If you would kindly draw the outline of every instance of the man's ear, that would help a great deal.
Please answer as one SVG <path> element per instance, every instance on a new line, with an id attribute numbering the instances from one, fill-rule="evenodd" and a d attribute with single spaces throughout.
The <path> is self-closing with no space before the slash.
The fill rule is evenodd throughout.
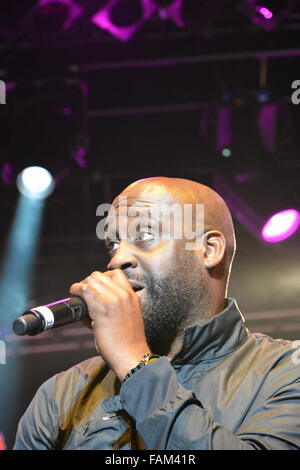
<path id="1" fill-rule="evenodd" d="M 203 249 L 203 259 L 204 265 L 207 269 L 211 269 L 221 263 L 225 256 L 226 242 L 225 238 L 222 232 L 215 230 L 206 232 L 204 235 L 203 242 L 204 251 Z"/>

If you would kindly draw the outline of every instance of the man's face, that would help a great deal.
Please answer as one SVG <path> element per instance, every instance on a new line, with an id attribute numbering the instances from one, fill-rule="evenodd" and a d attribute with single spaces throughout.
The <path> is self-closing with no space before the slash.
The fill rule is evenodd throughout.
<path id="1" fill-rule="evenodd" d="M 172 237 L 165 237 L 162 226 L 163 214 L 161 201 L 148 197 L 128 197 L 125 206 L 121 206 L 118 199 L 114 204 L 114 218 L 109 215 L 106 236 L 106 244 L 112 257 L 107 269 L 123 269 L 127 277 L 132 283 L 133 289 L 142 288 L 136 292 L 139 297 L 144 320 L 146 336 L 149 345 L 158 340 L 177 335 L 189 322 L 196 312 L 200 312 L 206 301 L 207 293 L 204 269 L 194 251 L 185 250 L 185 240 Z"/>

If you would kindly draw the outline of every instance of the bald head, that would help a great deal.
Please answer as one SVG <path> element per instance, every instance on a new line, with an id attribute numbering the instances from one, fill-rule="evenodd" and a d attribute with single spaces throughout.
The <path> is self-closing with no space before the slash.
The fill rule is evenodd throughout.
<path id="1" fill-rule="evenodd" d="M 154 177 L 136 181 L 127 187 L 119 196 L 126 196 L 128 200 L 137 198 L 146 199 L 150 194 L 152 200 L 167 203 L 172 203 L 177 202 L 180 204 L 204 204 L 204 228 L 205 232 L 212 231 L 218 231 L 223 234 L 226 242 L 225 256 L 227 276 L 234 256 L 236 246 L 234 228 L 230 212 L 224 200 L 213 190 L 207 186 L 194 181 L 180 178 L 158 177 Z"/>

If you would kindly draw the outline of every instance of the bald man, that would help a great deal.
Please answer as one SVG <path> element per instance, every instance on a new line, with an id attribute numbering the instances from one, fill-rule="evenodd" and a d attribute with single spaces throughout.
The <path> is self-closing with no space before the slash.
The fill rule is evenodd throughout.
<path id="1" fill-rule="evenodd" d="M 235 235 L 230 213 L 223 199 L 210 188 L 195 182 L 176 178 L 155 177 L 135 182 L 123 191 L 114 201 L 106 222 L 104 233 L 110 259 L 106 272 L 95 272 L 82 281 L 71 286 L 70 293 L 83 297 L 89 307 L 88 325 L 93 331 L 97 356 L 54 376 L 41 386 L 19 424 L 14 449 L 167 449 L 172 450 L 245 449 L 300 449 L 300 371 L 294 360 L 290 341 L 278 340 L 259 334 L 250 334 L 234 299 L 227 298 L 227 289 L 235 248 Z M 168 210 L 175 205 L 182 209 L 183 217 L 172 217 L 165 225 Z M 187 227 L 193 223 L 195 245 L 188 249 Z M 197 227 L 197 214 L 204 206 L 204 219 Z M 194 209 L 191 217 L 185 216 L 187 207 Z M 164 225 L 170 229 L 166 235 Z"/>

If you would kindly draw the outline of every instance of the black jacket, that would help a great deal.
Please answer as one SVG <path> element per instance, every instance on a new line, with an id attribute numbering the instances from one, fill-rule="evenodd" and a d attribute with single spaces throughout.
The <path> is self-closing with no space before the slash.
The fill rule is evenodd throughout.
<path id="1" fill-rule="evenodd" d="M 244 321 L 234 299 L 229 299 L 225 310 L 213 318 L 205 326 L 196 326 L 186 330 L 183 347 L 170 363 L 165 356 L 137 371 L 122 386 L 99 356 L 89 359 L 51 378 L 40 387 L 19 424 L 14 449 L 173 449 L 300 449 L 300 368 L 290 341 L 276 340 L 261 334 L 250 334 L 244 325 Z"/>

